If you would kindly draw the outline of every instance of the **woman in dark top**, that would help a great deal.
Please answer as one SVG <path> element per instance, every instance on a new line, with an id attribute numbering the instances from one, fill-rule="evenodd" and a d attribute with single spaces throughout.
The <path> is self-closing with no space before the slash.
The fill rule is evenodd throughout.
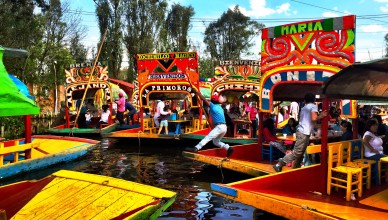
<path id="1" fill-rule="evenodd" d="M 294 134 L 295 133 L 296 133 L 297 122 L 296 121 L 294 118 L 289 118 L 288 120 L 288 124 L 284 127 L 282 132 L 283 134 L 287 134 L 289 136 Z"/>
<path id="2" fill-rule="evenodd" d="M 341 137 L 340 141 L 352 140 L 353 139 L 352 124 L 350 122 L 346 121 L 342 121 L 341 124 L 341 129 L 343 133 Z"/>

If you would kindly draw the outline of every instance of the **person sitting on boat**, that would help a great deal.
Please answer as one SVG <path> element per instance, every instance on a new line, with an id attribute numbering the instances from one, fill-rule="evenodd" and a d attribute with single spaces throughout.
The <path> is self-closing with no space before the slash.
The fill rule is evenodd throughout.
<path id="1" fill-rule="evenodd" d="M 99 129 L 101 124 L 108 124 L 109 119 L 110 115 L 109 106 L 107 105 L 103 105 L 102 107 L 101 118 L 100 116 L 100 121 L 97 123 L 96 128 Z"/>
<path id="2" fill-rule="evenodd" d="M 287 126 L 286 124 L 282 131 L 283 134 L 287 134 L 287 136 L 290 136 L 297 132 L 296 131 L 297 123 L 295 118 L 289 118 L 288 121 Z"/>
<path id="3" fill-rule="evenodd" d="M 95 115 L 97 114 L 97 110 L 94 105 L 94 100 L 92 99 L 88 99 L 87 104 L 86 102 L 86 107 L 90 112 L 91 115 Z"/>
<path id="4" fill-rule="evenodd" d="M 121 126 L 125 124 L 124 120 L 125 104 L 125 98 L 122 92 L 119 92 L 119 100 L 115 101 L 117 105 L 117 110 L 116 119 L 119 121 L 120 125 Z"/>
<path id="5" fill-rule="evenodd" d="M 346 121 L 342 121 L 341 124 L 341 130 L 343 133 L 340 139 L 340 141 L 352 140 L 353 138 L 352 124 L 350 122 Z"/>
<path id="6" fill-rule="evenodd" d="M 161 113 L 161 111 L 164 115 L 165 113 L 163 110 L 165 106 L 166 98 L 167 100 L 166 96 L 162 96 L 161 99 L 162 100 L 158 102 L 156 112 L 154 116 L 154 120 L 156 127 L 159 127 L 160 126 L 159 117 Z"/>
<path id="7" fill-rule="evenodd" d="M 264 122 L 263 127 L 264 127 L 263 131 L 263 135 L 265 143 L 269 144 L 276 148 L 283 153 L 286 154 L 286 148 L 283 141 L 277 139 L 274 133 L 275 128 L 273 119 L 271 118 L 267 118 Z"/>
<path id="8" fill-rule="evenodd" d="M 365 132 L 363 137 L 364 149 L 364 154 L 366 159 L 368 159 L 375 160 L 377 164 L 380 159 L 380 158 L 387 157 L 387 155 L 383 154 L 383 141 L 377 134 L 379 124 L 378 124 L 377 120 L 371 119 L 369 119 L 366 124 L 366 132 Z"/>
<path id="9" fill-rule="evenodd" d="M 160 123 L 159 132 L 158 130 L 158 135 L 160 134 L 163 127 L 165 128 L 165 134 L 168 134 L 168 115 L 171 115 L 171 109 L 170 111 L 169 106 L 165 106 L 163 110 L 163 112 L 161 112 L 160 117 L 159 117 L 161 121 Z M 163 114 L 166 113 L 168 114 Z"/>
<path id="10" fill-rule="evenodd" d="M 205 105 L 209 106 L 210 111 L 210 115 L 215 126 L 206 137 L 202 140 L 194 147 L 189 147 L 184 150 L 192 152 L 197 152 L 205 145 L 212 140 L 214 145 L 218 147 L 225 148 L 227 152 L 226 157 L 229 158 L 233 152 L 235 150 L 227 144 L 221 142 L 221 140 L 227 132 L 227 128 L 225 118 L 224 111 L 220 103 L 226 102 L 226 98 L 222 96 L 214 95 L 211 96 L 211 103 L 199 92 L 195 89 L 194 87 L 192 91 L 196 93 L 196 95 L 200 97 Z"/>
<path id="11" fill-rule="evenodd" d="M 129 102 L 127 102 L 126 101 L 125 106 L 126 111 L 128 111 L 126 118 L 127 118 L 127 125 L 131 124 L 128 122 L 132 121 L 132 124 L 134 124 L 133 117 L 135 116 L 133 115 L 137 113 L 137 112 L 136 108 Z"/>
<path id="12" fill-rule="evenodd" d="M 92 115 L 90 113 L 90 109 L 87 109 L 85 116 L 86 125 L 88 128 L 91 124 L 91 119 Z"/>
<path id="13" fill-rule="evenodd" d="M 84 104 L 83 106 L 82 104 L 79 115 L 77 122 L 78 126 L 78 128 L 86 128 L 86 120 L 85 115 L 87 110 Z"/>

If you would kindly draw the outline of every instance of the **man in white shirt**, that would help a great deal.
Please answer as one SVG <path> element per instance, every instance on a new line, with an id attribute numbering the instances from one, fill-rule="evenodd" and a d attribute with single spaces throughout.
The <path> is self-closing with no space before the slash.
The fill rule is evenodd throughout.
<path id="1" fill-rule="evenodd" d="M 163 96 L 161 97 L 161 101 L 158 102 L 156 111 L 154 116 L 154 120 L 156 127 L 159 127 L 160 123 L 158 117 L 159 119 L 160 114 L 164 112 L 163 110 L 165 106 L 166 98 L 167 97 Z"/>
<path id="2" fill-rule="evenodd" d="M 288 154 L 284 157 L 279 159 L 277 165 L 276 163 L 273 167 L 276 172 L 281 172 L 283 166 L 293 161 L 294 161 L 293 168 L 300 168 L 304 153 L 309 143 L 310 136 L 312 131 L 314 127 L 314 123 L 318 120 L 323 118 L 323 117 L 327 116 L 327 112 L 323 111 L 318 117 L 318 109 L 315 103 L 315 96 L 311 93 L 307 93 L 305 96 L 305 103 L 306 105 L 302 108 L 300 116 L 299 124 L 297 127 L 296 138 L 296 142 L 294 148 L 290 154 Z"/>
<path id="3" fill-rule="evenodd" d="M 291 116 L 297 121 L 299 120 L 298 116 L 299 112 L 299 106 L 297 102 L 293 101 L 291 104 L 290 109 Z"/>

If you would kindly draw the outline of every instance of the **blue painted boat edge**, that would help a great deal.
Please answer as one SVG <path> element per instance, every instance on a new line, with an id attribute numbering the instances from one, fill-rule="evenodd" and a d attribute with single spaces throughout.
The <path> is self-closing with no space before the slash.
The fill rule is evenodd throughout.
<path id="1" fill-rule="evenodd" d="M 224 185 L 217 184 L 215 183 L 211 183 L 211 190 L 224 194 L 234 197 L 237 197 L 237 190 L 230 188 L 229 188 Z"/>
<path id="2" fill-rule="evenodd" d="M 86 153 L 97 145 L 91 145 L 85 146 L 83 143 L 83 147 L 74 152 L 68 153 L 67 150 L 53 154 L 47 156 L 29 160 L 21 161 L 20 162 L 4 166 L 0 168 L 0 179 L 6 178 L 15 175 L 31 171 L 53 165 L 58 163 L 70 161 L 74 160 L 86 154 Z M 76 146 L 71 149 L 77 148 Z"/>

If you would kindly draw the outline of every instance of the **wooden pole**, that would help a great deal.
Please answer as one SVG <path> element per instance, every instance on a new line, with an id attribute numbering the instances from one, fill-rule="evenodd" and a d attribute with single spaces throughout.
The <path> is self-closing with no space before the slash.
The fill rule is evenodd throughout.
<path id="1" fill-rule="evenodd" d="M 104 41 L 108 30 L 108 27 L 107 27 L 101 40 L 101 43 L 96 57 L 90 74 L 87 85 L 84 92 L 83 97 L 81 101 L 81 105 L 77 112 L 76 119 L 75 117 L 75 122 L 76 124 L 82 107 L 82 105 L 86 96 L 88 88 L 90 84 L 90 82 L 92 78 L 95 68 L 99 58 L 99 56 L 101 52 Z"/>

